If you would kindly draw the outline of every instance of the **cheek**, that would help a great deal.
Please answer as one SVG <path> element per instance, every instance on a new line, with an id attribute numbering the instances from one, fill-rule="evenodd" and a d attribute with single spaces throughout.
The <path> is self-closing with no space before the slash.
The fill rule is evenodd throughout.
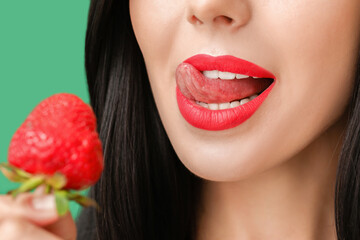
<path id="1" fill-rule="evenodd" d="M 172 1 L 154 0 L 150 1 L 146 0 L 130 0 L 130 12 L 131 20 L 135 35 L 143 55 L 149 74 L 156 74 L 164 69 L 167 69 L 171 52 L 172 45 L 176 37 L 177 27 L 176 23 L 181 15 L 179 8 L 181 9 L 177 1 Z"/>
<path id="2" fill-rule="evenodd" d="M 279 65 L 279 78 L 283 78 L 282 84 L 298 86 L 288 89 L 290 95 L 303 94 L 306 90 L 309 92 L 318 92 L 331 93 L 338 92 L 337 97 L 344 97 L 341 93 L 349 90 L 352 84 L 351 79 L 354 78 L 356 55 L 359 46 L 360 6 L 359 2 L 354 0 L 350 1 L 322 0 L 305 0 L 300 2 L 296 1 L 292 4 L 288 4 L 287 7 L 272 4 L 270 9 L 267 9 L 272 15 L 266 15 L 267 10 L 262 13 L 267 17 L 264 23 L 266 24 L 265 29 L 270 29 L 272 46 L 276 52 L 276 61 Z M 319 98 L 314 93 L 312 98 L 306 100 L 315 100 Z"/>
<path id="3" fill-rule="evenodd" d="M 272 16 L 264 14 L 268 19 L 265 27 L 271 30 L 272 37 L 271 41 L 276 52 L 276 62 L 279 66 L 278 98 L 280 103 L 280 108 L 284 119 L 281 124 L 286 130 L 297 128 L 302 130 L 294 133 L 291 143 L 295 145 L 308 143 L 314 136 L 330 126 L 344 111 L 352 93 L 355 65 L 359 44 L 359 1 L 353 1 L 305 0 L 305 1 L 279 6 L 273 3 L 269 6 Z"/>
<path id="4" fill-rule="evenodd" d="M 130 0 L 130 13 L 133 29 L 140 48 L 143 55 L 153 95 L 163 124 L 168 134 L 172 132 L 177 128 L 172 124 L 179 123 L 180 117 L 177 107 L 175 95 L 175 90 L 176 82 L 174 78 L 174 70 L 178 64 L 177 60 L 181 58 L 177 52 L 173 50 L 177 45 L 175 43 L 182 39 L 182 25 L 178 23 L 184 21 L 184 10 L 183 1 L 143 0 Z"/>

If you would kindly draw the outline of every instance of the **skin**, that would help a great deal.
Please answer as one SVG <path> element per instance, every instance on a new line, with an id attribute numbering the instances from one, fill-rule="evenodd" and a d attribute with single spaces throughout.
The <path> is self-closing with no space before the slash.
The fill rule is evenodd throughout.
<path id="1" fill-rule="evenodd" d="M 40 187 L 33 193 L 24 193 L 19 195 L 15 200 L 10 196 L 4 195 L 0 197 L 0 227 L 1 239 L 6 240 L 75 240 L 76 238 L 77 232 L 75 224 L 70 212 L 62 217 L 58 216 L 55 206 L 55 200 L 54 195 L 43 195 L 44 188 Z"/>
<path id="2" fill-rule="evenodd" d="M 356 60 L 360 39 L 360 0 L 298 0 L 292 1 L 240 0 L 186 0 L 178 1 L 156 0 L 130 0 L 130 11 L 133 28 L 145 61 L 150 83 L 163 125 L 177 154 L 182 162 L 191 172 L 204 179 L 197 239 L 243 239 L 336 239 L 334 220 L 334 189 L 337 161 L 346 124 L 346 112 L 354 84 Z M 252 62 L 272 72 L 278 81 L 266 100 L 250 119 L 237 127 L 221 131 L 208 131 L 196 128 L 187 123 L 178 110 L 175 93 L 175 71 L 177 66 L 187 58 L 200 53 L 215 55 L 232 55 Z"/>

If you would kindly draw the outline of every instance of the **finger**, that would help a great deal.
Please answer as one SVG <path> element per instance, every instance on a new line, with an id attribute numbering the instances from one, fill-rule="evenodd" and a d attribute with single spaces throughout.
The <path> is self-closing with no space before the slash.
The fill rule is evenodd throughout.
<path id="1" fill-rule="evenodd" d="M 70 212 L 68 212 L 65 216 L 61 218 L 56 222 L 45 227 L 45 229 L 53 233 L 58 236 L 60 236 L 63 238 L 61 239 L 70 240 L 75 240 L 76 238 L 77 232 L 76 225 Z"/>
<path id="2" fill-rule="evenodd" d="M 55 200 L 53 195 L 39 195 L 27 193 L 23 193 L 18 196 L 15 200 L 10 196 L 0 196 L 0 220 L 11 217 L 18 218 L 23 218 L 38 226 L 40 226 L 52 233 L 64 239 L 69 240 L 76 239 L 76 226 L 70 212 L 63 217 L 59 217 L 56 210 L 55 204 Z"/>
<path id="3" fill-rule="evenodd" d="M 45 185 L 41 185 L 37 187 L 34 192 L 35 195 L 43 195 L 45 193 L 45 189 L 46 189 Z"/>
<path id="4" fill-rule="evenodd" d="M 17 218 L 7 218 L 0 221 L 0 231 L 2 240 L 62 240 L 59 237 L 43 229 L 42 229 L 35 225 L 23 219 Z"/>
<path id="5" fill-rule="evenodd" d="M 28 193 L 24 193 L 17 196 L 15 200 L 10 196 L 0 196 L 0 219 L 3 218 L 11 217 L 24 218 L 33 223 L 40 226 L 45 226 L 51 224 L 55 222 L 59 219 L 56 209 L 55 203 L 55 199 L 53 195 L 36 195 Z"/>

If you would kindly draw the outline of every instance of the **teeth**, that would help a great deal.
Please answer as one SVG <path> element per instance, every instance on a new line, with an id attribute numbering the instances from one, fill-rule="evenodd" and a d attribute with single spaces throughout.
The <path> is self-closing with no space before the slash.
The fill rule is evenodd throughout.
<path id="1" fill-rule="evenodd" d="M 210 110 L 218 110 L 219 108 L 219 104 L 215 103 L 209 103 L 208 105 Z"/>
<path id="2" fill-rule="evenodd" d="M 203 103 L 205 102 L 196 101 L 197 104 L 205 108 L 212 110 L 219 110 L 233 108 L 244 104 L 252 100 L 258 96 L 259 95 L 255 94 L 251 96 L 252 97 L 242 99 L 239 101 L 235 101 L 224 103 Z"/>
<path id="3" fill-rule="evenodd" d="M 236 74 L 236 79 L 247 78 L 250 76 L 240 74 Z"/>
<path id="4" fill-rule="evenodd" d="M 240 105 L 242 105 L 250 101 L 250 99 L 248 98 L 244 98 L 246 99 L 242 99 L 240 102 Z"/>
<path id="5" fill-rule="evenodd" d="M 238 101 L 234 101 L 230 103 L 232 109 L 233 108 L 239 106 L 240 106 L 240 102 Z"/>
<path id="6" fill-rule="evenodd" d="M 252 100 L 258 96 L 257 94 L 250 96 L 250 100 Z"/>
<path id="7" fill-rule="evenodd" d="M 226 80 L 235 79 L 236 74 L 234 73 L 227 72 L 223 72 L 219 71 L 219 78 L 222 79 Z"/>
<path id="8" fill-rule="evenodd" d="M 209 108 L 208 104 L 203 102 L 199 102 L 198 104 L 208 109 Z"/>
<path id="9" fill-rule="evenodd" d="M 220 103 L 219 105 L 219 109 L 227 109 L 231 107 L 230 104 L 231 103 Z"/>
<path id="10" fill-rule="evenodd" d="M 219 78 L 225 80 L 229 80 L 238 79 L 247 78 L 250 76 L 239 74 L 237 74 L 229 72 L 222 72 L 217 70 L 214 70 L 210 71 L 203 71 L 204 76 L 208 78 L 216 79 Z"/>
<path id="11" fill-rule="evenodd" d="M 217 79 L 219 76 L 219 72 L 218 70 L 214 70 L 212 71 L 203 71 L 204 76 L 208 77 L 209 78 Z"/>

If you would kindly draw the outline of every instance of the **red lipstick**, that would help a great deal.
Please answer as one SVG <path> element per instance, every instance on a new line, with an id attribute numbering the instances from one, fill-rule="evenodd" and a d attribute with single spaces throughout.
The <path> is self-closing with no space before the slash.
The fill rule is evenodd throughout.
<path id="1" fill-rule="evenodd" d="M 184 119 L 194 127 L 206 130 L 223 130 L 235 127 L 239 125 L 251 117 L 264 101 L 272 89 L 276 81 L 275 75 L 253 63 L 228 55 L 215 57 L 203 54 L 198 54 L 186 60 L 177 67 L 176 72 L 176 83 L 177 81 L 176 94 L 179 109 Z M 222 103 L 250 96 L 255 93 L 261 93 L 255 98 L 239 106 L 231 108 L 218 110 L 212 110 L 204 107 L 197 104 L 196 101 L 203 101 L 206 103 Z M 229 80 L 206 78 L 201 71 L 211 71 L 216 70 L 223 72 L 227 72 L 250 76 L 246 78 Z"/>

